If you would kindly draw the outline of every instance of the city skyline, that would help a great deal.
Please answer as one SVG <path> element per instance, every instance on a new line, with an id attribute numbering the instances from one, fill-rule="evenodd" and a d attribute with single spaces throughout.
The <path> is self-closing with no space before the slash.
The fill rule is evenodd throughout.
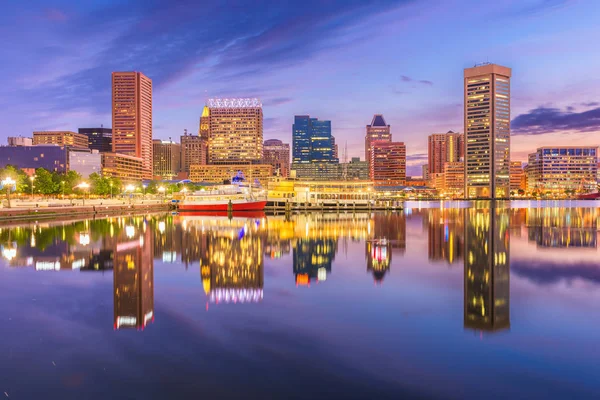
<path id="1" fill-rule="evenodd" d="M 547 145 L 598 145 L 593 133 L 600 131 L 597 116 L 600 112 L 597 79 L 589 78 L 600 64 L 600 56 L 585 49 L 593 48 L 598 5 L 590 1 L 571 2 L 558 0 L 543 2 L 531 0 L 465 8 L 464 0 L 432 5 L 425 1 L 383 1 L 366 4 L 339 2 L 296 10 L 294 6 L 274 4 L 268 17 L 261 8 L 240 3 L 240 14 L 172 5 L 161 1 L 141 10 L 141 3 L 131 2 L 131 10 L 125 11 L 111 3 L 78 5 L 35 3 L 26 12 L 11 4 L 0 20 L 5 28 L 16 34 L 29 25 L 27 19 L 35 19 L 37 24 L 17 41 L 0 45 L 3 53 L 9 55 L 3 80 L 7 101 L 0 114 L 5 122 L 4 137 L 30 134 L 34 131 L 53 130 L 76 131 L 78 127 L 110 125 L 110 71 L 141 70 L 155 83 L 153 136 L 156 140 L 180 136 L 184 128 L 194 133 L 207 97 L 259 97 L 264 102 L 265 139 L 278 138 L 290 144 L 293 115 L 310 114 L 332 121 L 332 132 L 341 149 L 348 142 L 348 157 L 363 156 L 364 128 L 374 114 L 384 114 L 394 133 L 395 140 L 407 143 L 407 175 L 420 175 L 420 166 L 425 163 L 427 143 L 423 138 L 435 132 L 462 131 L 462 69 L 487 60 L 513 68 L 512 101 L 511 159 L 525 162 L 533 149 Z M 121 28 L 107 33 L 79 33 L 98 14 Z M 468 28 L 457 29 L 439 45 L 440 23 L 451 17 L 458 27 L 463 20 L 477 21 Z M 359 55 L 399 47 L 384 64 L 374 65 Z M 245 11 L 258 15 L 256 22 L 243 26 L 232 23 Z M 300 20 L 314 17 L 318 11 L 322 23 L 304 31 Z M 212 13 L 209 26 L 201 29 L 196 25 L 198 12 Z M 159 21 L 181 18 L 181 23 L 169 28 Z M 471 34 L 484 25 L 489 36 Z M 126 44 L 120 39 L 138 30 Z M 151 45 L 149 53 L 139 51 L 144 45 Z M 199 40 L 179 40 L 186 35 Z M 222 43 L 236 43 L 223 50 Z M 488 16 L 499 17 L 490 25 Z M 444 57 L 443 65 L 435 60 Z M 575 62 L 568 55 L 577 55 Z"/>

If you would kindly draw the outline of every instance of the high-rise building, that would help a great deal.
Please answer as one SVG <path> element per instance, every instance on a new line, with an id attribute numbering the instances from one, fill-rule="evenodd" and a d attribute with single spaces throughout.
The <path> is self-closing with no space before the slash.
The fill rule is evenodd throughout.
<path id="1" fill-rule="evenodd" d="M 536 152 L 529 155 L 529 161 L 527 169 L 528 176 L 527 178 L 528 190 L 532 191 L 555 192 L 562 192 L 566 190 L 586 192 L 596 191 L 597 187 L 598 155 L 598 148 L 594 146 L 556 146 L 538 148 Z"/>
<path id="2" fill-rule="evenodd" d="M 288 178 L 289 177 L 290 165 L 290 145 L 277 139 L 270 139 L 265 141 L 264 140 L 263 151 L 263 163 L 270 164 L 273 168 L 273 174 Z"/>
<path id="3" fill-rule="evenodd" d="M 205 105 L 201 116 L 200 119 L 198 135 L 199 137 L 208 142 L 210 130 L 210 109 Z"/>
<path id="4" fill-rule="evenodd" d="M 372 142 L 370 152 L 372 156 L 371 161 L 371 166 L 373 173 L 372 179 L 376 186 L 395 186 L 404 185 L 406 181 L 406 148 L 404 142 Z"/>
<path id="5" fill-rule="evenodd" d="M 180 137 L 181 145 L 181 155 L 180 159 L 181 165 L 181 172 L 189 173 L 191 165 L 207 165 L 208 149 L 208 141 L 202 136 L 188 135 L 186 130 L 185 134 Z"/>
<path id="6" fill-rule="evenodd" d="M 176 143 L 171 140 L 153 140 L 153 175 L 158 176 L 162 179 L 170 180 L 176 177 L 180 170 L 180 165 L 181 147 L 179 143 Z"/>
<path id="7" fill-rule="evenodd" d="M 263 114 L 261 102 L 257 99 L 246 99 L 241 98 L 237 99 L 208 99 L 209 137 L 208 146 L 209 164 L 248 164 L 260 162 L 263 156 Z"/>
<path id="8" fill-rule="evenodd" d="M 365 158 L 367 161 L 370 179 L 373 179 L 373 171 L 371 165 L 372 156 L 371 152 L 372 148 L 372 143 L 377 142 L 392 142 L 391 128 L 389 124 L 388 126 L 382 114 L 377 114 L 373 117 L 371 125 L 366 125 L 365 150 Z"/>
<path id="9" fill-rule="evenodd" d="M 335 136 L 331 136 L 332 148 L 332 154 L 333 158 L 338 160 L 339 161 L 338 145 L 335 140 Z"/>
<path id="10" fill-rule="evenodd" d="M 331 134 L 331 121 L 325 120 L 320 120 L 316 118 L 311 118 L 307 115 L 296 115 L 292 129 L 293 133 L 292 154 L 293 163 L 336 163 L 340 161 L 335 155 L 335 140 Z"/>
<path id="11" fill-rule="evenodd" d="M 424 181 L 428 181 L 429 179 L 429 166 L 428 164 L 424 164 L 423 166 L 422 164 L 422 178 Z"/>
<path id="12" fill-rule="evenodd" d="M 450 131 L 444 134 L 433 134 L 428 137 L 428 163 L 429 173 L 444 173 L 444 164 L 447 162 L 457 162 L 462 160 L 464 155 L 464 135 Z"/>
<path id="13" fill-rule="evenodd" d="M 69 131 L 37 131 L 33 133 L 33 145 L 50 145 L 69 146 L 81 148 L 89 148 L 87 136 L 77 133 Z"/>
<path id="14" fill-rule="evenodd" d="M 516 192 L 520 189 L 526 189 L 522 185 L 523 177 L 524 173 L 522 163 L 521 161 L 510 161 L 510 192 Z"/>
<path id="15" fill-rule="evenodd" d="M 112 128 L 107 128 L 101 127 L 99 128 L 79 128 L 77 133 L 86 135 L 88 138 L 88 142 L 89 148 L 93 150 L 97 150 L 100 152 L 112 152 Z"/>
<path id="16" fill-rule="evenodd" d="M 501 198 L 508 198 L 510 189 L 510 87 L 511 69 L 499 65 L 486 63 L 464 70 L 464 118 L 465 140 L 465 197 L 490 199 Z"/>
<path id="17" fill-rule="evenodd" d="M 144 179 L 151 179 L 153 170 L 153 159 L 152 152 L 153 148 L 152 123 L 152 80 L 140 72 L 112 72 L 112 123 L 113 129 L 112 152 L 136 157 L 142 159 Z"/>

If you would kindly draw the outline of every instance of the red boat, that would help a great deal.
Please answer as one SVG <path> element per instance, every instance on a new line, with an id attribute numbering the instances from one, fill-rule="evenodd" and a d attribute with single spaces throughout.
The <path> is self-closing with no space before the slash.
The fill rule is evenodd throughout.
<path id="1" fill-rule="evenodd" d="M 209 190 L 202 190 L 185 196 L 178 204 L 178 210 L 182 212 L 206 211 L 217 212 L 263 211 L 267 203 L 265 191 L 253 193 L 251 188 L 235 185 L 220 185 L 214 187 Z"/>

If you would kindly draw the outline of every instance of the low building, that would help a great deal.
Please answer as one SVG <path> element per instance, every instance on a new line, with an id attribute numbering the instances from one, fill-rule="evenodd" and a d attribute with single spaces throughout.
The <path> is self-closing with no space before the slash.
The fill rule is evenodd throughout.
<path id="1" fill-rule="evenodd" d="M 32 146 L 33 144 L 32 138 L 19 136 L 20 137 L 8 137 L 8 146 Z"/>
<path id="2" fill-rule="evenodd" d="M 367 161 L 361 161 L 359 157 L 353 157 L 350 162 L 340 164 L 344 175 L 343 169 L 346 168 L 345 175 L 346 180 L 369 180 L 369 167 Z"/>
<path id="3" fill-rule="evenodd" d="M 441 192 L 446 190 L 446 180 L 445 173 L 429 173 L 429 175 L 428 186 L 437 190 Z"/>
<path id="4" fill-rule="evenodd" d="M 88 145 L 90 149 L 99 151 L 100 152 L 112 152 L 112 128 L 107 128 L 102 127 L 98 128 L 79 128 L 77 133 L 86 135 L 88 139 Z"/>
<path id="5" fill-rule="evenodd" d="M 597 191 L 598 155 L 597 157 L 598 148 L 594 146 L 553 146 L 538 148 L 536 152 L 529 155 L 529 161 L 527 169 L 528 191 L 536 191 L 560 193 L 567 190 L 583 192 Z"/>
<path id="6" fill-rule="evenodd" d="M 524 174 L 522 163 L 521 161 L 510 161 L 510 191 L 516 193 L 520 189 L 526 189 L 522 186 L 522 182 Z"/>
<path id="7" fill-rule="evenodd" d="M 406 180 L 406 148 L 404 142 L 372 142 L 371 158 L 371 167 L 373 171 L 373 180 L 376 186 L 387 186 L 404 185 Z"/>
<path id="8" fill-rule="evenodd" d="M 291 166 L 291 173 L 290 177 L 301 180 L 328 181 L 334 181 L 340 179 L 340 173 L 339 164 L 335 163 L 293 163 Z"/>
<path id="9" fill-rule="evenodd" d="M 4 167 L 7 165 L 12 165 L 21 169 L 32 169 L 43 168 L 51 172 L 64 173 L 68 171 L 68 148 L 64 146 L 50 145 L 40 145 L 38 146 L 0 146 L 0 167 Z"/>
<path id="10" fill-rule="evenodd" d="M 404 184 L 408 187 L 424 187 L 428 185 L 428 183 L 426 180 L 419 177 L 407 177 L 406 184 Z"/>
<path id="11" fill-rule="evenodd" d="M 125 182 L 142 181 L 144 178 L 144 173 L 143 160 L 137 157 L 116 153 L 101 153 L 102 167 L 102 176 L 118 178 Z"/>
<path id="12" fill-rule="evenodd" d="M 458 195 L 464 193 L 464 185 L 465 163 L 461 161 L 456 162 L 446 162 L 444 165 L 444 190 L 448 193 Z"/>
<path id="13" fill-rule="evenodd" d="M 78 172 L 82 177 L 86 178 L 93 173 L 102 174 L 102 160 L 100 152 L 96 150 L 87 150 L 69 149 L 68 156 L 69 163 L 68 170 Z"/>
<path id="14" fill-rule="evenodd" d="M 270 177 L 272 177 L 272 166 L 265 164 L 236 164 L 232 165 L 190 165 L 189 179 L 193 182 L 221 183 L 230 180 L 240 172 L 244 175 L 245 179 L 249 182 L 259 181 L 262 186 L 266 185 Z"/>
<path id="15" fill-rule="evenodd" d="M 174 179 L 178 174 L 180 170 L 180 165 L 181 147 L 179 143 L 176 143 L 170 140 L 159 140 L 155 139 L 153 142 L 153 175 L 161 179 L 170 180 Z"/>
<path id="16" fill-rule="evenodd" d="M 82 148 L 89 148 L 88 136 L 70 131 L 35 131 L 33 134 L 33 145 L 49 145 L 70 146 Z"/>

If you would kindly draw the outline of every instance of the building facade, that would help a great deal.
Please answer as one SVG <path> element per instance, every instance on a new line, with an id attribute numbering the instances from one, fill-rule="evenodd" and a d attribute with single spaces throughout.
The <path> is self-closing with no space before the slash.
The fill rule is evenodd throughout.
<path id="1" fill-rule="evenodd" d="M 553 192 L 558 193 L 568 190 L 583 192 L 591 192 L 597 190 L 598 154 L 598 148 L 594 146 L 555 146 L 538 148 L 536 152 L 529 155 L 527 183 L 529 191 Z"/>
<path id="2" fill-rule="evenodd" d="M 112 128 L 107 128 L 101 127 L 99 128 L 79 128 L 77 133 L 86 135 L 88 139 L 88 147 L 93 150 L 96 150 L 100 152 L 112 152 Z"/>
<path id="3" fill-rule="evenodd" d="M 289 177 L 290 165 L 290 145 L 277 139 L 265 140 L 263 146 L 263 162 L 266 164 L 270 164 L 273 168 L 273 174 L 288 178 Z"/>
<path id="4" fill-rule="evenodd" d="M 349 180 L 369 180 L 369 169 L 367 161 L 361 161 L 359 157 L 353 157 L 350 162 L 346 163 L 340 164 L 342 171 L 342 179 Z"/>
<path id="5" fill-rule="evenodd" d="M 33 134 L 33 139 L 32 141 L 33 145 L 50 145 L 69 146 L 81 148 L 89 148 L 87 136 L 77 133 L 69 131 L 35 131 Z"/>
<path id="6" fill-rule="evenodd" d="M 93 173 L 102 174 L 102 165 L 101 154 L 96 150 L 79 151 L 76 149 L 69 149 L 68 155 L 69 165 L 68 170 L 78 172 L 82 177 L 86 178 Z"/>
<path id="7" fill-rule="evenodd" d="M 8 146 L 32 146 L 33 142 L 32 138 L 19 136 L 20 137 L 8 137 Z"/>
<path id="8" fill-rule="evenodd" d="M 180 171 L 189 174 L 191 165 L 207 165 L 208 149 L 208 140 L 201 136 L 189 135 L 186 133 L 180 137 L 181 142 Z"/>
<path id="9" fill-rule="evenodd" d="M 209 130 L 208 148 L 209 164 L 228 164 L 259 163 L 263 156 L 263 114 L 261 102 L 257 99 L 209 99 L 208 104 L 210 125 Z"/>
<path id="10" fill-rule="evenodd" d="M 464 118 L 465 140 L 465 197 L 470 198 L 481 198 L 485 199 L 508 198 L 510 189 L 510 89 L 511 69 L 495 64 L 485 64 L 464 70 Z"/>
<path id="11" fill-rule="evenodd" d="M 404 185 L 406 181 L 406 148 L 404 142 L 375 142 L 371 144 L 371 166 L 373 173 L 373 180 L 376 186 L 393 186 Z"/>
<path id="12" fill-rule="evenodd" d="M 103 176 L 118 178 L 126 182 L 138 182 L 146 179 L 146 172 L 144 168 L 143 160 L 140 158 L 117 153 L 101 153 L 102 171 Z"/>
<path id="13" fill-rule="evenodd" d="M 210 130 L 210 109 L 205 104 L 199 123 L 199 127 L 198 136 L 204 140 L 204 141 L 208 142 Z"/>
<path id="14" fill-rule="evenodd" d="M 433 134 L 428 137 L 428 169 L 429 173 L 444 173 L 444 167 L 447 162 L 458 162 L 462 160 L 464 155 L 464 135 L 450 131 L 444 134 Z"/>
<path id="15" fill-rule="evenodd" d="M 4 167 L 7 165 L 11 165 L 21 169 L 32 169 L 43 168 L 49 171 L 54 172 L 63 173 L 68 171 L 68 146 L 46 145 L 38 145 L 36 146 L 0 146 L 0 167 Z"/>
<path id="16" fill-rule="evenodd" d="M 112 147 L 112 152 L 122 154 L 141 159 L 143 163 L 143 169 L 144 179 L 151 179 L 153 170 L 152 115 L 152 80 L 140 72 L 112 72 L 112 124 L 113 128 Z"/>
<path id="17" fill-rule="evenodd" d="M 172 180 L 178 175 L 180 168 L 181 147 L 179 143 L 176 143 L 170 140 L 153 140 L 153 175 L 162 178 L 160 179 Z"/>
<path id="18" fill-rule="evenodd" d="M 269 179 L 272 175 L 272 166 L 265 164 L 230 164 L 226 165 L 190 165 L 189 179 L 193 182 L 199 183 L 203 182 L 210 183 L 222 183 L 225 181 L 230 181 L 234 176 L 240 172 L 244 174 L 245 179 L 249 182 L 259 181 L 261 185 L 266 186 Z"/>
<path id="19" fill-rule="evenodd" d="M 523 179 L 524 173 L 522 163 L 521 161 L 510 161 L 510 191 L 516 193 L 520 189 L 525 190 L 525 187 L 523 187 Z"/>
<path id="20" fill-rule="evenodd" d="M 458 195 L 462 195 L 464 192 L 464 162 L 460 161 L 455 162 L 446 162 L 444 166 L 444 183 L 445 191 L 450 194 Z"/>
<path id="21" fill-rule="evenodd" d="M 331 121 L 312 118 L 308 115 L 295 115 L 292 130 L 293 143 L 292 144 L 292 163 L 336 163 L 340 161 L 335 155 L 335 140 L 331 133 Z"/>
<path id="22" fill-rule="evenodd" d="M 389 124 L 388 126 L 382 114 L 376 114 L 373 118 L 371 124 L 366 126 L 365 147 L 365 159 L 367 162 L 367 166 L 369 170 L 370 178 L 373 179 L 373 171 L 371 167 L 372 153 L 372 143 L 377 142 L 392 142 L 391 128 Z"/>

